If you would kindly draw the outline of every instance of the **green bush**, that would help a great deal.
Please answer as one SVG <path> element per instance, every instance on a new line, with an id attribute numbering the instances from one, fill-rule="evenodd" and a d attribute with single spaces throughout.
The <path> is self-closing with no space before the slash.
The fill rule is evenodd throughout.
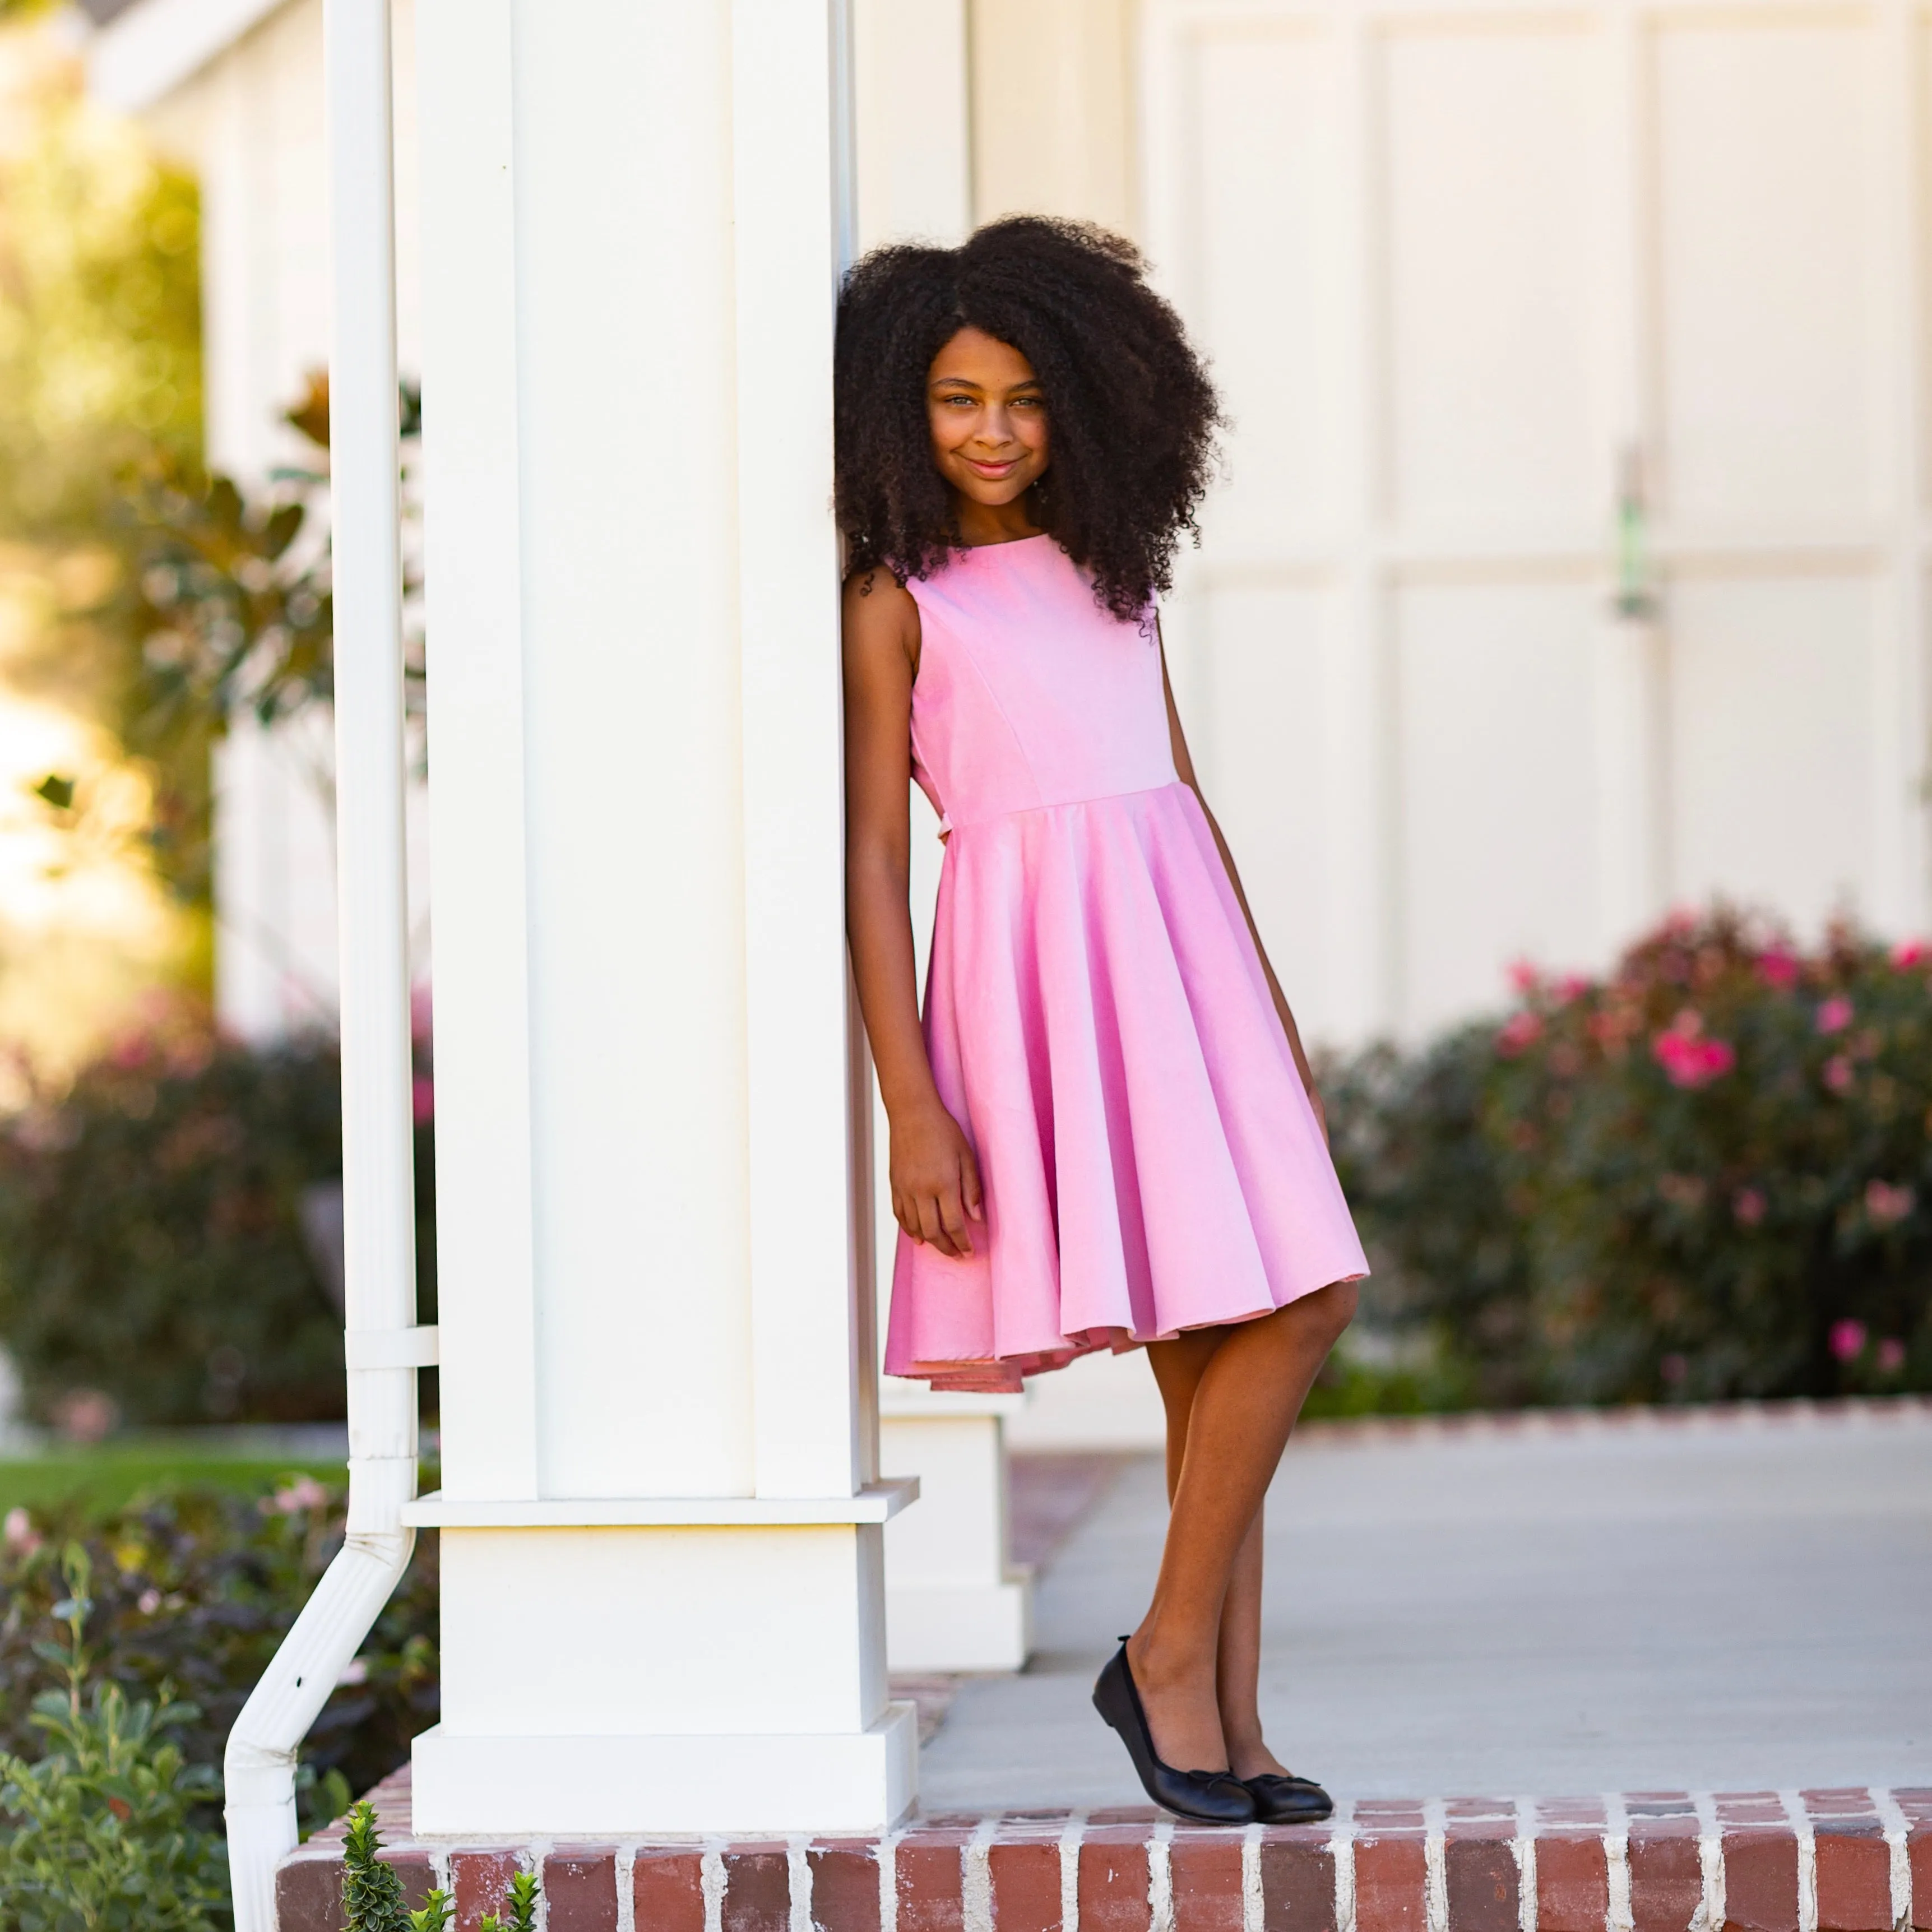
<path id="1" fill-rule="evenodd" d="M 105 1395 L 125 1420 L 147 1425 L 330 1419 L 344 1413 L 342 1319 L 302 1222 L 304 1196 L 340 1174 L 340 1060 L 333 1042 L 316 1036 L 260 1050 L 220 1037 L 198 1014 L 170 1012 L 83 1070 L 68 1090 L 29 1108 L 0 1135 L 0 1336 L 19 1366 L 30 1412 L 55 1420 L 82 1390 Z M 418 1082 L 417 1176 L 424 1320 L 433 1320 L 432 1178 L 426 1077 Z"/>
<path id="2" fill-rule="evenodd" d="M 70 1544 L 62 1555 L 65 1595 L 51 1612 L 67 1629 L 66 1644 L 35 1646 L 68 1682 L 34 1699 L 32 1724 L 44 1734 L 47 1748 L 33 1762 L 9 1753 L 0 1754 L 0 1892 L 9 1932 L 206 1932 L 229 1920 L 226 1862 L 219 1834 L 195 1820 L 218 1792 L 218 1780 L 208 1767 L 190 1765 L 167 1734 L 197 1714 L 171 1700 L 130 1702 L 116 1683 L 88 1684 L 94 1658 L 84 1639 L 93 1604 L 87 1593 L 92 1565 L 83 1550 Z"/>
<path id="3" fill-rule="evenodd" d="M 230 1727 L 343 1538 L 344 1494 L 302 1475 L 259 1498 L 212 1490 L 170 1492 L 92 1523 L 21 1508 L 8 1513 L 0 1538 L 0 1750 L 28 1758 L 38 1742 L 29 1712 L 45 1660 L 34 1640 L 65 1594 L 58 1552 L 76 1544 L 92 1565 L 90 1632 L 94 1677 L 136 1699 L 158 1700 L 169 1685 L 193 1703 L 171 1730 L 188 1765 L 217 1768 Z M 434 1532 L 422 1534 L 409 1569 L 304 1742 L 300 1797 L 309 1823 L 325 1822 L 406 1760 L 412 1736 L 437 1720 L 440 1698 L 436 1643 L 437 1544 Z"/>
<path id="4" fill-rule="evenodd" d="M 1634 947 L 1604 980 L 1518 972 L 1516 1003 L 1502 1021 L 1462 1028 L 1409 1057 L 1379 1047 L 1330 1072 L 1327 1085 L 1339 1162 L 1378 1270 L 1370 1305 L 1384 1320 L 1426 1333 L 1445 1375 L 1471 1401 L 1594 1402 L 1835 1394 L 1932 1388 L 1932 950 L 1912 944 L 1887 950 L 1843 924 L 1807 953 L 1768 922 L 1724 910 L 1678 916 Z"/>

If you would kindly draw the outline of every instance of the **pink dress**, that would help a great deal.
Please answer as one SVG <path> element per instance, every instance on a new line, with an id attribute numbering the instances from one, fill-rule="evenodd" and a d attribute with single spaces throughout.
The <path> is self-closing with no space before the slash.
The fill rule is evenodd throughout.
<path id="1" fill-rule="evenodd" d="M 985 1221 L 970 1225 L 976 1252 L 958 1259 L 898 1236 L 886 1358 L 887 1371 L 952 1390 L 1003 1390 L 1083 1354 L 1260 1316 L 1325 1285 L 1366 1274 L 1364 1254 L 1244 920 L 1197 798 L 1175 776 L 1154 625 L 1118 622 L 1097 606 L 1090 580 L 1048 536 L 966 550 L 928 580 L 910 581 L 922 631 L 911 720 L 914 772 L 947 828 L 924 1010 L 924 1032 L 939 1095 L 970 1138 L 982 1169 Z"/>

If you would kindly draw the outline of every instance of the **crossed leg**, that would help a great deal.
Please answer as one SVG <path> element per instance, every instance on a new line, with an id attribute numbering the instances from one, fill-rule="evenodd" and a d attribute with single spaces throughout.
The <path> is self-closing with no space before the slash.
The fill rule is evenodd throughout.
<path id="1" fill-rule="evenodd" d="M 1305 1296 L 1264 1318 L 1149 1345 L 1148 1352 L 1167 1412 L 1170 1523 L 1152 1603 L 1126 1648 L 1159 1757 L 1179 1770 L 1232 1770 L 1244 1778 L 1284 1769 L 1264 1743 L 1257 1701 L 1262 1574 L 1262 1508 L 1266 1490 L 1315 1376 L 1355 1311 L 1356 1288 L 1340 1282 Z"/>

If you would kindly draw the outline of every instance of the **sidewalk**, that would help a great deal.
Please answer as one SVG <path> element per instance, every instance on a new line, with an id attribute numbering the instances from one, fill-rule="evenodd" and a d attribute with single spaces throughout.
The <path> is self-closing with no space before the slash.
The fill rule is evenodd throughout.
<path id="1" fill-rule="evenodd" d="M 1269 1502 L 1264 1707 L 1279 1751 L 1342 1797 L 1383 1798 L 1424 1793 L 1771 1790 L 1932 1784 L 1932 1404 L 1763 1408 L 1430 1425 L 1313 1427 L 1292 1447 Z M 1165 1510 L 1157 1462 L 1136 1457 L 1066 1542 L 1037 1586 L 1035 1662 L 1023 1676 L 966 1680 L 921 1762 L 921 1800 L 928 1812 L 1009 1806 L 1114 1806 L 1142 1802 L 1122 1751 L 1087 1702 L 1093 1676 L 1142 1609 L 1157 1563 Z"/>

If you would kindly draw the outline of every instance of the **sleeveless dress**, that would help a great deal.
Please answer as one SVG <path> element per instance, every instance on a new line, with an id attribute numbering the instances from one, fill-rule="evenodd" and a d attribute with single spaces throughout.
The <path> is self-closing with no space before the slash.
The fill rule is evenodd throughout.
<path id="1" fill-rule="evenodd" d="M 910 580 L 922 634 L 910 717 L 914 771 L 946 834 L 923 1010 L 924 1033 L 938 1094 L 976 1150 L 985 1198 L 970 1257 L 950 1258 L 899 1233 L 884 1366 L 939 1389 L 1001 1392 L 1082 1354 L 1263 1316 L 1327 1284 L 1366 1275 L 1364 1256 L 1244 917 L 1197 797 L 1175 775 L 1154 620 L 1121 623 L 1096 605 L 1090 580 L 1046 536 L 964 550 L 929 579 Z"/>

